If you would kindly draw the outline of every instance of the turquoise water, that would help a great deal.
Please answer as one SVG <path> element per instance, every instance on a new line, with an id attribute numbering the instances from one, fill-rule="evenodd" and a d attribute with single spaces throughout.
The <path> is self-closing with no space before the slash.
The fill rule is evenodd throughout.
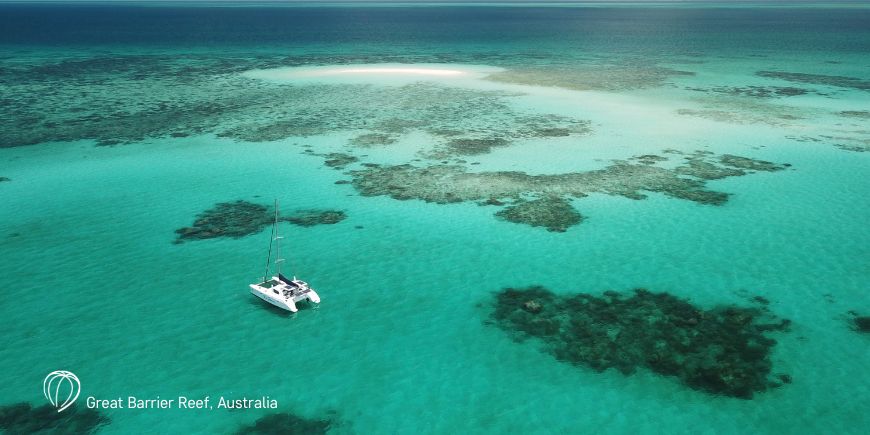
<path id="1" fill-rule="evenodd" d="M 83 397 L 271 397 L 279 402 L 278 410 L 107 410 L 99 433 L 229 433 L 275 411 L 335 420 L 330 433 L 865 433 L 868 427 L 868 336 L 853 329 L 851 311 L 868 316 L 870 185 L 868 175 L 870 128 L 870 11 L 864 8 L 824 9 L 546 8 L 313 8 L 309 9 L 207 8 L 40 7 L 4 6 L 0 67 L 2 129 L 0 141 L 0 232 L 0 341 L 1 405 L 23 402 L 45 404 L 38 384 L 51 370 L 72 370 L 81 380 Z M 539 284 L 561 294 L 645 288 L 682 297 L 701 307 L 752 306 L 751 296 L 767 298 L 770 311 L 793 322 L 789 331 L 773 333 L 772 374 L 789 373 L 793 382 L 742 399 L 706 393 L 643 369 L 629 376 L 559 362 L 532 340 L 517 342 L 489 321 L 494 291 Z M 475 175 L 516 170 L 530 175 L 584 173 L 645 153 L 669 157 L 659 167 L 678 168 L 683 155 L 701 150 L 791 165 L 781 170 L 704 181 L 704 189 L 731 194 L 722 206 L 702 204 L 646 189 L 642 200 L 592 189 L 582 198 L 566 199 L 585 219 L 561 233 L 495 218 L 497 208 L 463 196 L 483 179 L 463 185 L 441 180 L 461 200 L 444 205 L 413 189 L 409 200 L 363 195 L 359 183 L 368 163 L 436 167 L 445 161 Z M 261 275 L 269 229 L 248 236 L 173 243 L 176 233 L 217 203 L 244 200 L 268 205 L 276 197 L 285 209 L 341 209 L 349 217 L 335 225 L 282 226 L 290 269 L 318 289 L 323 303 L 289 316 L 250 296 L 247 285 Z M 481 153 L 462 153 L 449 145 L 455 137 L 505 141 Z M 336 151 L 361 159 L 339 170 L 324 165 L 325 155 Z M 362 144 L 363 135 L 385 135 L 390 143 Z M 630 184 L 632 178 L 616 174 L 608 186 Z M 752 95 L 783 90 L 794 95 Z"/>

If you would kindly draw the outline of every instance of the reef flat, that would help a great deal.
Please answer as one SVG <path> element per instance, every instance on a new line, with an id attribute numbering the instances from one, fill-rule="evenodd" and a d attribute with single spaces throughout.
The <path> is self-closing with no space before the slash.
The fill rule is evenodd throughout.
<path id="1" fill-rule="evenodd" d="M 362 196 L 387 196 L 401 200 L 415 199 L 441 204 L 483 200 L 485 205 L 498 205 L 510 200 L 515 203 L 495 215 L 511 222 L 545 227 L 552 231 L 562 231 L 582 221 L 578 212 L 567 202 L 567 198 L 582 198 L 592 193 L 601 193 L 639 200 L 647 198 L 645 192 L 656 192 L 674 198 L 710 205 L 724 205 L 729 194 L 706 189 L 706 181 L 761 171 L 770 172 L 785 169 L 786 165 L 726 154 L 717 156 L 703 150 L 688 154 L 672 150 L 668 152 L 683 161 L 673 169 L 659 166 L 668 157 L 653 155 L 645 155 L 613 162 L 603 169 L 582 172 L 548 175 L 535 175 L 514 171 L 470 172 L 463 166 L 439 164 L 421 167 L 408 164 L 396 165 L 369 164 L 366 168 L 348 171 L 354 187 Z"/>
<path id="2" fill-rule="evenodd" d="M 180 138 L 208 134 L 249 142 L 268 142 L 294 137 L 308 137 L 339 131 L 360 131 L 350 144 L 361 147 L 393 144 L 399 135 L 415 131 L 425 132 L 436 139 L 433 152 L 438 155 L 473 154 L 480 152 L 480 147 L 468 145 L 487 143 L 505 145 L 516 139 L 587 134 L 590 129 L 588 121 L 554 114 L 545 114 L 516 110 L 509 102 L 522 93 L 453 87 L 429 82 L 417 82 L 399 86 L 380 86 L 342 83 L 294 85 L 248 77 L 241 71 L 280 66 L 310 64 L 326 60 L 342 64 L 362 59 L 381 60 L 389 57 L 330 57 L 321 59 L 314 57 L 197 58 L 194 62 L 156 55 L 152 56 L 124 56 L 61 60 L 56 63 L 14 64 L 0 68 L 0 84 L 4 92 L 0 109 L 0 118 L 9 120 L 9 128 L 0 129 L 0 148 L 59 141 L 93 140 L 99 145 L 118 145 L 163 138 Z"/>
<path id="3" fill-rule="evenodd" d="M 521 341 L 527 338 L 540 339 L 546 351 L 561 361 L 601 371 L 613 368 L 628 376 L 641 367 L 665 376 L 674 377 L 690 388 L 711 394 L 750 399 L 756 394 L 792 381 L 786 374 L 771 375 L 773 367 L 770 356 L 776 341 L 766 335 L 770 332 L 786 330 L 791 322 L 772 315 L 767 308 L 726 306 L 704 309 L 667 293 L 656 293 L 641 288 L 627 294 L 607 290 L 600 296 L 583 293 L 561 295 L 539 286 L 524 288 L 508 288 L 496 293 L 491 322 Z"/>
<path id="4" fill-rule="evenodd" d="M 694 76 L 694 72 L 679 70 L 661 66 L 653 62 L 627 59 L 616 63 L 603 61 L 587 63 L 578 68 L 575 64 L 570 68 L 561 68 L 557 65 L 552 65 L 545 68 L 535 67 L 518 68 L 490 74 L 487 79 L 492 81 L 515 84 L 550 87 L 556 87 L 574 90 L 621 91 L 659 87 L 665 84 L 669 78 L 685 76 Z"/>
<path id="5" fill-rule="evenodd" d="M 804 109 L 783 104 L 777 104 L 777 99 L 727 95 L 714 94 L 698 100 L 700 107 L 688 108 L 681 108 L 676 110 L 677 115 L 697 117 L 719 122 L 744 125 L 751 124 L 761 124 L 778 128 L 785 128 L 790 127 L 808 116 Z"/>

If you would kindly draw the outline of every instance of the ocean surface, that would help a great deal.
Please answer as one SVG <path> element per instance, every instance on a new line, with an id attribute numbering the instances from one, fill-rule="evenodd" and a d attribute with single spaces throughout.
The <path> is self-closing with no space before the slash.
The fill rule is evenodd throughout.
<path id="1" fill-rule="evenodd" d="M 870 311 L 870 9 L 860 4 L 830 5 L 634 4 L 488 5 L 158 4 L 0 4 L 0 375 L 0 406 L 47 404 L 39 385 L 50 371 L 70 370 L 82 381 L 75 415 L 85 415 L 85 398 L 272 398 L 278 409 L 102 409 L 97 427 L 24 414 L 28 427 L 0 412 L 0 431 L 65 433 L 235 433 L 248 427 L 268 434 L 270 414 L 310 423 L 299 431 L 360 434 L 487 433 L 862 434 L 870 430 L 870 338 L 855 322 Z M 643 364 L 626 373 L 608 359 L 603 370 L 551 352 L 552 340 L 530 337 L 492 314 L 500 291 L 537 285 L 564 297 L 615 291 L 627 298 L 639 287 L 685 300 L 701 311 L 734 306 L 788 320 L 788 327 L 762 333 L 773 341 L 752 374 L 771 380 L 745 395 L 711 391 Z M 281 224 L 284 270 L 310 282 L 323 300 L 291 316 L 251 296 L 248 285 L 261 278 L 271 235 L 269 225 L 242 219 L 236 235 L 224 227 L 192 231 L 217 204 L 245 201 L 268 208 L 277 199 L 286 215 L 310 210 L 343 212 L 339 223 Z M 645 347 L 643 329 L 625 329 Z M 584 344 L 559 337 L 569 349 Z M 210 219 L 241 219 L 230 212 Z M 709 337 L 730 341 L 737 332 Z"/>

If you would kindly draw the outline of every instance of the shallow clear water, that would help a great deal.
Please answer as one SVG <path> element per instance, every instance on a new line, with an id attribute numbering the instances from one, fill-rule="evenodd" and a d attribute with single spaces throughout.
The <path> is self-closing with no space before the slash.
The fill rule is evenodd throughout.
<path id="1" fill-rule="evenodd" d="M 82 397 L 269 396 L 279 401 L 279 410 L 310 418 L 336 415 L 336 433 L 626 433 L 864 433 L 870 425 L 864 399 L 870 393 L 868 337 L 853 329 L 851 311 L 868 315 L 870 148 L 870 10 L 863 8 L 525 8 L 517 7 L 261 8 L 83 7 L 2 5 L 0 40 L 0 175 L 11 180 L 0 183 L 0 340 L 1 406 L 17 402 L 45 403 L 38 385 L 48 371 L 70 369 L 82 380 Z M 532 340 L 518 343 L 488 321 L 493 291 L 539 283 L 557 293 L 620 291 L 641 287 L 686 298 L 698 306 L 751 305 L 753 295 L 768 298 L 770 311 L 793 322 L 790 331 L 773 333 L 773 373 L 789 373 L 794 381 L 746 400 L 709 394 L 643 369 L 630 376 L 558 362 Z M 585 220 L 561 233 L 495 218 L 496 208 L 471 199 L 449 204 L 361 195 L 358 186 L 334 182 L 357 179 L 364 163 L 439 166 L 443 160 L 475 174 L 517 170 L 531 175 L 582 173 L 642 154 L 670 156 L 660 167 L 678 167 L 681 158 L 700 149 L 789 165 L 786 169 L 704 181 L 704 189 L 731 194 L 717 207 L 644 190 L 645 200 L 599 191 L 569 201 Z M 282 226 L 291 269 L 319 290 L 323 303 L 292 316 L 269 308 L 249 294 L 247 284 L 261 274 L 269 229 L 239 239 L 217 238 L 174 244 L 175 232 L 218 203 L 242 199 L 268 205 L 276 197 L 285 209 L 336 209 L 349 217 L 336 225 Z M 230 433 L 274 410 L 120 410 L 104 411 L 111 420 L 99 433 Z M 481 153 L 463 154 L 450 145 L 455 137 L 505 140 Z M 384 67 L 459 70 L 458 76 L 377 72 Z M 361 159 L 338 171 L 323 164 L 333 151 Z M 298 70 L 319 71 L 353 68 L 373 71 L 299 78 Z M 384 135 L 389 143 L 363 144 L 365 135 Z"/>

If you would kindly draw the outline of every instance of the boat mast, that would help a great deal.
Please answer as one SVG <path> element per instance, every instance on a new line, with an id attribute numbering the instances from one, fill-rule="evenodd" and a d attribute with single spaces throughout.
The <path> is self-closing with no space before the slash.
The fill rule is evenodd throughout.
<path id="1" fill-rule="evenodd" d="M 282 238 L 279 234 L 279 204 L 277 198 L 275 201 L 275 212 L 274 233 L 275 237 L 274 237 L 276 249 L 276 259 L 275 261 L 277 274 L 280 275 L 281 271 L 281 263 L 285 260 L 280 257 L 280 240 Z"/>
<path id="2" fill-rule="evenodd" d="M 273 225 L 271 230 L 269 248 L 266 262 L 264 271 L 263 282 L 267 282 L 269 278 L 269 271 L 271 263 L 271 255 L 273 243 L 275 239 L 275 234 L 276 230 L 277 222 L 273 224 Z M 277 199 L 276 201 L 276 207 L 277 205 Z"/>

